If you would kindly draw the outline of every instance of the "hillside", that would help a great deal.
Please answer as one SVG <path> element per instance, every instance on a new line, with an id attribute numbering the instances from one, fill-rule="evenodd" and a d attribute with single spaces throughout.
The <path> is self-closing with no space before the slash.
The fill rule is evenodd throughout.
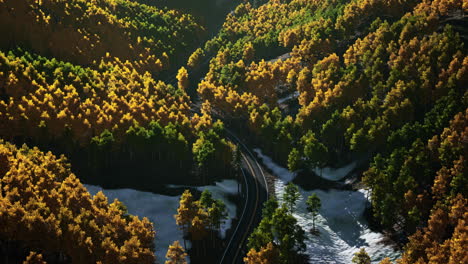
<path id="1" fill-rule="evenodd" d="M 468 3 L 464 0 L 263 0 L 242 1 L 130 0 L 40 0 L 0 0 L 0 175 L 0 227 L 0 251 L 7 263 L 20 263 L 26 259 L 41 259 L 53 263 L 154 263 L 154 232 L 151 222 L 128 214 L 121 202 L 108 203 L 104 194 L 90 196 L 81 182 L 108 188 L 130 188 L 157 193 L 168 192 L 166 185 L 203 186 L 221 179 L 237 179 L 242 193 L 248 189 L 241 180 L 243 152 L 237 144 L 244 143 L 251 149 L 259 149 L 274 162 L 289 169 L 295 184 L 327 190 L 320 180 L 323 169 L 339 169 L 350 163 L 356 166 L 341 184 L 352 190 L 365 189 L 369 196 L 368 219 L 376 230 L 383 232 L 401 248 L 402 255 L 397 264 L 467 263 L 468 182 L 467 171 L 468 137 Z M 274 223 L 280 220 L 295 224 L 292 211 L 279 204 L 268 213 L 257 207 L 258 228 L 250 238 L 245 263 L 298 263 L 307 261 L 307 254 L 300 244 L 300 232 L 294 228 L 296 243 L 279 237 Z M 199 232 L 190 238 L 195 248 L 188 252 L 196 263 L 206 249 L 222 240 L 208 230 L 218 230 L 208 223 L 208 205 L 188 216 Z M 244 198 L 240 196 L 233 199 L 241 206 Z M 233 141 L 234 134 L 242 139 Z"/>
<path id="2" fill-rule="evenodd" d="M 310 171 L 315 168 L 341 166 L 355 160 L 368 160 L 361 165 L 364 185 L 371 191 L 373 215 L 382 227 L 405 237 L 419 230 L 410 240 L 401 263 L 462 263 L 466 256 L 457 251 L 466 242 L 466 197 L 468 182 L 466 171 L 466 125 L 468 66 L 465 41 L 467 33 L 459 26 L 466 24 L 467 5 L 462 1 L 298 1 L 271 1 L 257 8 L 250 3 L 241 4 L 227 18 L 219 34 L 204 45 L 203 54 L 212 54 L 209 71 L 197 88 L 201 98 L 210 102 L 227 123 L 239 128 L 237 132 L 247 136 L 280 163 L 287 165 L 291 171 Z M 436 256 L 431 249 L 443 244 L 448 248 Z M 439 236 L 433 236 L 434 222 L 438 223 Z M 460 208 L 460 213 L 449 213 L 452 207 Z M 446 218 L 449 214 L 458 216 L 454 219 Z"/>

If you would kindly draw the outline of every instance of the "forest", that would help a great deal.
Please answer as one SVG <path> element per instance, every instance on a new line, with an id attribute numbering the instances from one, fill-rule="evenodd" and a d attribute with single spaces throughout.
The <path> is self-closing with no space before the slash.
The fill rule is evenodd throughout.
<path id="1" fill-rule="evenodd" d="M 334 189 L 365 193 L 365 223 L 393 246 L 398 256 L 371 255 L 370 246 L 355 246 L 347 262 L 335 259 L 333 263 L 398 264 L 468 264 L 468 2 L 464 0 L 253 0 L 235 1 L 213 0 L 194 1 L 178 0 L 0 0 L 0 183 L 0 263 L 221 263 L 276 264 L 333 262 L 311 252 L 311 248 L 322 247 L 315 238 L 324 237 L 327 205 L 322 193 Z M 170 245 L 158 245 L 159 223 L 137 213 L 118 199 L 109 199 L 105 190 L 129 189 L 176 197 L 177 209 L 167 211 L 181 236 Z M 234 182 L 237 195 L 223 196 L 202 186 L 217 186 L 226 180 Z M 354 167 L 342 180 L 332 181 L 323 174 L 343 168 L 352 163 Z M 294 176 L 284 184 L 271 162 Z M 90 184 L 104 189 L 93 194 L 87 189 Z M 155 253 L 162 248 L 167 254 L 162 258 Z M 255 204 L 249 205 L 249 195 L 256 197 Z M 162 206 L 157 200 L 150 206 Z M 299 218 L 299 209 L 307 213 Z"/>

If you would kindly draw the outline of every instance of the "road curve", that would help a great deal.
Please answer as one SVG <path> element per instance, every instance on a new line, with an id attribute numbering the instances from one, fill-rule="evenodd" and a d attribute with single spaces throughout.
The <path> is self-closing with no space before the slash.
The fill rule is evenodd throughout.
<path id="1" fill-rule="evenodd" d="M 225 128 L 228 138 L 239 146 L 241 151 L 241 170 L 244 180 L 244 184 L 242 188 L 242 199 L 244 203 L 241 215 L 233 233 L 223 253 L 219 262 L 221 264 L 242 264 L 247 252 L 247 242 L 248 237 L 261 220 L 261 210 L 264 203 L 268 198 L 268 187 L 264 173 L 261 167 L 255 157 L 247 146 L 229 129 Z M 193 104 L 191 110 L 192 112 L 200 114 L 200 105 Z"/>
<path id="2" fill-rule="evenodd" d="M 236 136 L 230 131 L 226 129 L 229 138 L 241 148 L 241 169 L 244 180 L 243 193 L 244 207 L 234 232 L 231 237 L 220 260 L 220 264 L 238 264 L 243 263 L 243 259 L 247 252 L 247 239 L 249 235 L 259 223 L 261 219 L 261 209 L 263 204 L 268 198 L 268 189 L 264 172 L 252 153 L 246 145 Z"/>

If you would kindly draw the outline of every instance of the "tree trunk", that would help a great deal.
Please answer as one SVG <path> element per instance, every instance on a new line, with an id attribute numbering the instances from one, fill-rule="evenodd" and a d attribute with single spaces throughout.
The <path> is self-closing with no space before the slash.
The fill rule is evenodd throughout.
<path id="1" fill-rule="evenodd" d="M 203 239 L 203 246 L 204 256 L 208 255 L 205 253 L 207 253 L 206 248 L 206 239 Z"/>
<path id="2" fill-rule="evenodd" d="M 313 231 L 315 231 L 315 217 L 314 215 L 312 221 L 313 219 Z"/>

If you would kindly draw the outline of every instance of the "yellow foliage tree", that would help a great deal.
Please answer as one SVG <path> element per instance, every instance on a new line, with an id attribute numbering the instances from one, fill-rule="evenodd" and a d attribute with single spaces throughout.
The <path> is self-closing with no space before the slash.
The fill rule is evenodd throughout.
<path id="1" fill-rule="evenodd" d="M 165 264 L 185 264 L 187 263 L 186 256 L 187 258 L 187 253 L 185 253 L 185 251 L 181 246 L 179 242 L 180 241 L 176 241 L 171 245 L 170 245 L 167 252 L 166 257 L 168 260 L 165 261 Z"/>
<path id="2" fill-rule="evenodd" d="M 187 70 L 183 67 L 181 67 L 178 72 L 177 76 L 176 77 L 178 81 L 178 88 L 184 91 L 188 88 L 189 83 L 188 74 Z"/>

